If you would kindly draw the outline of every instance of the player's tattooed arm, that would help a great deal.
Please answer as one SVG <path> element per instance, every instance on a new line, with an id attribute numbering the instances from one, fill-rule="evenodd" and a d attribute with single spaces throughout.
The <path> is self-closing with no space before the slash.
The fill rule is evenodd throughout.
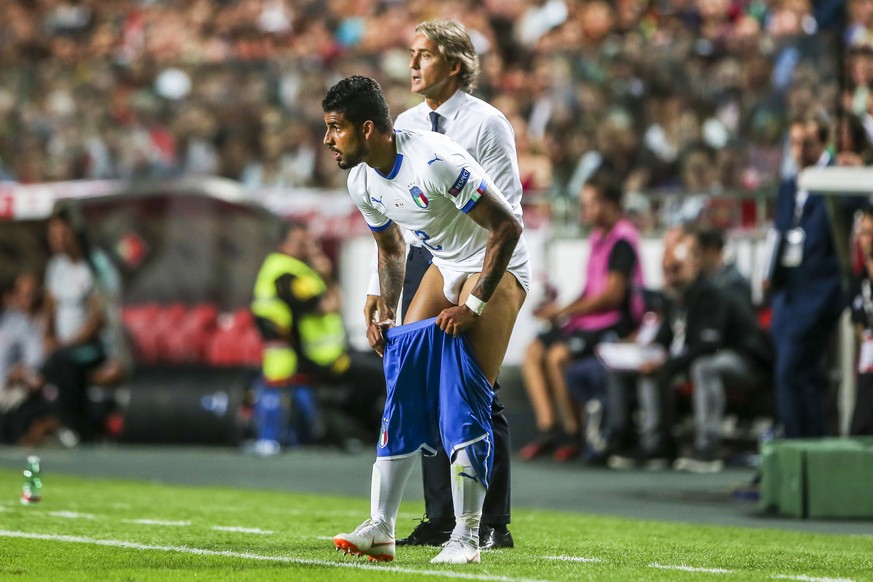
<path id="1" fill-rule="evenodd" d="M 380 232 L 373 232 L 378 246 L 378 267 L 381 296 L 380 314 L 383 320 L 389 319 L 394 320 L 405 276 L 406 260 L 406 246 L 400 229 L 395 223 Z"/>
<path id="2" fill-rule="evenodd" d="M 470 293 L 486 303 L 496 289 L 506 270 L 523 230 L 523 226 L 505 203 L 495 198 L 493 194 L 486 191 L 468 214 L 478 224 L 489 231 L 489 238 L 487 242 L 483 268 L 477 283 Z"/>

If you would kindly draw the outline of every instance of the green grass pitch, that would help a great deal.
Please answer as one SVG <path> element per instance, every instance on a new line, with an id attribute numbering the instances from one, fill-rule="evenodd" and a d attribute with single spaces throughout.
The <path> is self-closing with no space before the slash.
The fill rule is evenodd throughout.
<path id="1" fill-rule="evenodd" d="M 18 472 L 0 471 L 0 580 L 137 580 L 317 580 L 350 582 L 372 580 L 734 580 L 873 580 L 873 536 L 845 536 L 641 521 L 517 509 L 511 527 L 518 543 L 515 549 L 483 552 L 481 565 L 437 566 L 428 563 L 437 552 L 436 548 L 399 548 L 393 563 L 372 564 L 334 551 L 330 537 L 336 533 L 351 530 L 367 516 L 368 500 L 225 488 L 201 488 L 47 475 L 42 503 L 23 507 L 18 500 L 22 480 Z M 398 531 L 407 533 L 421 509 L 420 504 L 404 504 L 398 522 Z"/>

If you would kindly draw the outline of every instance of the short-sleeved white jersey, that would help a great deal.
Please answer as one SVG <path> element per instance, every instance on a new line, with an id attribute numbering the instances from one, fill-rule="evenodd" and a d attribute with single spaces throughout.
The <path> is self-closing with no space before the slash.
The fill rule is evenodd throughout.
<path id="1" fill-rule="evenodd" d="M 434 111 L 440 115 L 440 132 L 446 135 L 467 150 L 484 169 L 507 200 L 518 218 L 522 220 L 522 188 L 519 176 L 515 138 L 512 126 L 503 113 L 488 103 L 460 89 L 456 93 L 433 111 L 425 100 L 418 105 L 399 114 L 394 124 L 397 129 L 431 130 L 430 112 Z"/>
<path id="2" fill-rule="evenodd" d="M 479 272 L 483 267 L 488 231 L 466 216 L 484 192 L 488 191 L 512 213 L 511 207 L 482 168 L 465 149 L 444 135 L 428 131 L 394 130 L 397 154 L 395 165 L 387 176 L 362 163 L 352 169 L 348 178 L 348 187 L 352 198 L 372 230 L 378 231 L 388 227 L 393 222 L 413 233 L 432 252 L 436 266 L 458 271 Z M 517 268 L 525 264 L 529 258 L 523 236 L 515 249 L 509 268 Z"/>

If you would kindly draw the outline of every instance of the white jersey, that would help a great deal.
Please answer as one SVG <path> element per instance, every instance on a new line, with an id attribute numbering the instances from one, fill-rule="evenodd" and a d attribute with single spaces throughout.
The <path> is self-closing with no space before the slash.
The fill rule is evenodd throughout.
<path id="1" fill-rule="evenodd" d="M 489 232 L 466 216 L 485 191 L 512 212 L 511 207 L 483 169 L 465 149 L 444 135 L 428 131 L 395 130 L 394 136 L 397 153 L 395 164 L 390 174 L 384 175 L 363 163 L 351 169 L 348 179 L 348 187 L 352 198 L 372 230 L 381 231 L 394 223 L 410 231 L 433 255 L 436 267 L 465 272 L 481 272 Z M 523 236 L 518 243 L 509 264 L 509 269 L 522 269 L 529 259 Z"/>
<path id="2" fill-rule="evenodd" d="M 522 221 L 522 187 L 520 182 L 514 132 L 512 126 L 501 111 L 484 101 L 460 89 L 454 95 L 434 110 L 423 100 L 420 104 L 401 113 L 393 126 L 398 129 L 431 130 L 429 114 L 434 111 L 440 115 L 440 131 L 464 148 L 483 168 L 509 203 L 517 217 Z"/>
<path id="3" fill-rule="evenodd" d="M 447 136 L 460 145 L 481 165 L 510 205 L 516 217 L 523 222 L 522 205 L 522 188 L 519 175 L 514 131 L 510 123 L 501 111 L 479 98 L 459 89 L 454 95 L 433 111 L 424 99 L 420 104 L 401 113 L 393 124 L 396 129 L 431 130 L 430 112 L 434 111 L 440 115 L 440 132 Z M 371 274 L 368 286 L 368 295 L 380 295 L 376 253 L 374 253 L 371 263 Z M 420 241 L 403 228 L 403 237 L 410 246 L 421 246 Z"/>

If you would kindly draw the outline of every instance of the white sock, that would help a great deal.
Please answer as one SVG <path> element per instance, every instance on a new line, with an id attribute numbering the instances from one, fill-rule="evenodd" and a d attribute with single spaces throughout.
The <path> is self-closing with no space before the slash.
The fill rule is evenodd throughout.
<path id="1" fill-rule="evenodd" d="M 456 521 L 452 536 L 471 540 L 478 545 L 478 533 L 486 491 L 470 461 L 465 447 L 457 451 L 454 460 L 451 465 L 453 505 Z"/>
<path id="2" fill-rule="evenodd" d="M 382 522 L 388 529 L 387 533 L 393 537 L 398 510 L 409 477 L 415 462 L 419 455 L 411 455 L 406 457 L 390 459 L 377 458 L 373 466 L 371 486 L 371 519 L 375 522 Z"/>

